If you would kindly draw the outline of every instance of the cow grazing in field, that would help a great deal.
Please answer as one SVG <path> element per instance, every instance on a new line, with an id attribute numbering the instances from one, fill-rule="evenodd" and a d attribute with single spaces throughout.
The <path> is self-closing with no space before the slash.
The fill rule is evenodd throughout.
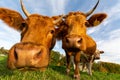
<path id="1" fill-rule="evenodd" d="M 74 77 L 79 80 L 80 78 L 79 70 L 79 66 L 78 66 L 80 62 L 81 51 L 85 53 L 90 56 L 94 54 L 96 49 L 96 43 L 88 34 L 87 36 L 86 29 L 90 27 L 99 25 L 106 17 L 107 15 L 105 13 L 101 13 L 93 14 L 87 21 L 87 17 L 91 15 L 89 14 L 92 14 L 96 8 L 99 2 L 99 0 L 98 1 L 96 5 L 95 5 L 93 9 L 86 13 L 80 12 L 70 12 L 69 14 L 65 15 L 63 20 L 60 24 L 56 25 L 60 27 L 59 28 L 57 38 L 60 40 L 62 40 L 62 47 L 65 51 L 66 52 L 67 64 L 67 74 L 69 74 L 70 70 L 70 57 L 73 56 L 74 56 L 75 68 L 74 73 Z"/>
<path id="2" fill-rule="evenodd" d="M 14 69 L 23 68 L 25 67 L 38 69 L 43 70 L 48 66 L 49 60 L 50 50 L 54 47 L 55 41 L 55 24 L 62 18 L 56 19 L 58 20 L 53 20 L 51 17 L 39 15 L 40 14 L 32 14 L 28 13 L 24 6 L 23 5 L 22 0 L 21 1 L 21 6 L 24 13 L 27 17 L 27 19 L 24 19 L 18 12 L 8 9 L 4 8 L 0 8 L 0 19 L 2 20 L 8 25 L 12 28 L 21 32 L 21 39 L 20 43 L 15 44 L 9 51 L 8 57 L 7 66 L 9 69 Z"/>
<path id="3" fill-rule="evenodd" d="M 104 52 L 105 51 L 101 51 L 97 49 L 93 55 L 88 55 L 85 53 L 81 51 L 80 62 L 80 67 L 82 71 L 86 68 L 86 70 L 87 70 L 89 75 L 92 75 L 92 65 L 95 60 L 99 60 L 100 58 L 100 54 L 103 54 Z M 72 62 L 75 70 L 74 59 L 73 61 L 74 57 L 72 57 Z"/>

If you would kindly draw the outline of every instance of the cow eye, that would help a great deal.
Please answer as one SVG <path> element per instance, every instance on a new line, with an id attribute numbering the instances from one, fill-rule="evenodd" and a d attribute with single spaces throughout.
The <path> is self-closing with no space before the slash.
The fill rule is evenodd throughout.
<path id="1" fill-rule="evenodd" d="M 22 27 L 26 27 L 27 24 L 24 22 L 22 23 Z"/>
<path id="2" fill-rule="evenodd" d="M 52 30 L 50 32 L 51 34 L 55 34 L 53 33 L 56 31 Z"/>

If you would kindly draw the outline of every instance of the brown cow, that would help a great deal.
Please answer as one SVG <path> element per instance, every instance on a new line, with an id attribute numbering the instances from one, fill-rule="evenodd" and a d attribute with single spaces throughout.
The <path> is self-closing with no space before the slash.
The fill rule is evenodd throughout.
<path id="1" fill-rule="evenodd" d="M 9 9 L 1 8 L 0 9 L 0 19 L 1 19 L 12 28 L 21 32 L 21 42 L 16 44 L 11 48 L 9 52 L 8 57 L 7 65 L 9 69 L 16 69 L 25 67 L 32 68 L 37 68 L 41 70 L 45 69 L 48 65 L 49 61 L 50 50 L 54 47 L 55 41 L 55 23 L 59 22 L 60 18 L 57 20 L 56 21 L 51 18 L 47 16 L 44 16 L 36 14 L 29 14 L 23 5 L 22 0 L 21 1 L 21 6 L 23 11 L 27 17 L 27 19 L 25 19 L 17 12 Z"/>
<path id="2" fill-rule="evenodd" d="M 69 74 L 70 70 L 70 58 L 73 54 L 74 58 L 75 66 L 74 74 L 74 77 L 78 79 L 78 80 L 80 79 L 79 68 L 78 64 L 80 63 L 80 59 L 81 51 L 83 51 L 83 52 L 88 54 L 89 55 L 93 55 L 95 53 L 96 47 L 96 43 L 88 34 L 87 36 L 86 29 L 90 27 L 99 25 L 106 17 L 107 15 L 104 13 L 93 14 L 87 21 L 87 17 L 92 13 L 93 13 L 97 6 L 99 2 L 99 0 L 98 0 L 97 4 L 94 7 L 94 8 L 87 13 L 79 12 L 71 12 L 68 14 L 64 16 L 64 20 L 59 24 L 57 25 L 60 27 L 58 31 L 59 36 L 58 34 L 57 38 L 61 40 L 62 38 L 62 47 L 65 51 L 66 52 L 67 64 L 67 74 Z"/>
<path id="3" fill-rule="evenodd" d="M 100 54 L 103 54 L 104 52 L 105 51 L 101 51 L 97 49 L 93 55 L 89 55 L 81 51 L 80 64 L 80 69 L 82 66 L 82 72 L 86 67 L 88 71 L 89 76 L 90 75 L 92 75 L 92 65 L 95 60 L 99 60 L 100 58 Z M 75 67 L 73 59 L 74 58 L 73 56 L 72 61 L 74 68 L 75 70 Z"/>

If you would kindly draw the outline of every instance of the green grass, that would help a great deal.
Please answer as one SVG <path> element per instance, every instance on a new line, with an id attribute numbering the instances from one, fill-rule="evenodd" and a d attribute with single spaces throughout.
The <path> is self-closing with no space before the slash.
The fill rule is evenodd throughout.
<path id="1" fill-rule="evenodd" d="M 66 68 L 64 67 L 66 66 L 54 66 L 50 65 L 47 70 L 43 72 L 39 71 L 21 71 L 17 70 L 11 71 L 13 70 L 8 70 L 6 67 L 6 62 L 7 58 L 6 56 L 2 56 L 2 58 L 0 55 L 0 80 L 74 80 L 72 76 L 73 74 L 73 69 L 68 77 L 65 73 Z M 107 73 L 99 72 L 93 72 L 93 76 L 89 76 L 86 72 L 81 72 L 81 80 L 120 80 L 120 74 Z"/>

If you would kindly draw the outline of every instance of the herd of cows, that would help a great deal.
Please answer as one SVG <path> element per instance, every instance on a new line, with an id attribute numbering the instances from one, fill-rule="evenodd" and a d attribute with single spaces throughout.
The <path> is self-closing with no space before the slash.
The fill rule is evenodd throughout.
<path id="1" fill-rule="evenodd" d="M 79 62 L 83 63 L 83 67 L 85 66 L 88 68 L 90 76 L 91 74 L 92 76 L 91 68 L 93 63 L 95 59 L 99 59 L 101 53 L 104 53 L 104 51 L 100 51 L 97 47 L 96 42 L 92 39 L 94 38 L 90 37 L 87 33 L 86 34 L 87 28 L 94 27 L 100 24 L 107 16 L 107 14 L 103 13 L 99 13 L 91 15 L 99 4 L 99 0 L 98 1 L 95 6 L 91 10 L 86 13 L 80 12 L 81 11 L 73 12 L 69 12 L 69 13 L 65 15 L 61 15 L 50 17 L 37 14 L 31 14 L 27 11 L 22 2 L 22 0 L 20 0 L 22 10 L 27 17 L 25 20 L 17 11 L 16 13 L 16 11 L 4 8 L 0 8 L 0 19 L 4 21 L 9 27 L 13 28 L 21 33 L 21 41 L 13 46 L 9 51 L 8 57 L 7 66 L 9 69 L 18 69 L 23 68 L 25 67 L 38 69 L 43 70 L 48 66 L 50 57 L 50 52 L 53 47 L 54 47 L 56 40 L 61 40 L 62 42 L 62 48 L 65 50 L 66 54 L 66 71 L 68 75 L 70 71 L 70 67 L 71 57 L 73 57 L 73 61 L 75 65 L 74 72 L 74 78 L 76 78 L 78 80 L 80 79 L 79 66 Z M 57 25 L 57 29 L 56 27 Z"/>

